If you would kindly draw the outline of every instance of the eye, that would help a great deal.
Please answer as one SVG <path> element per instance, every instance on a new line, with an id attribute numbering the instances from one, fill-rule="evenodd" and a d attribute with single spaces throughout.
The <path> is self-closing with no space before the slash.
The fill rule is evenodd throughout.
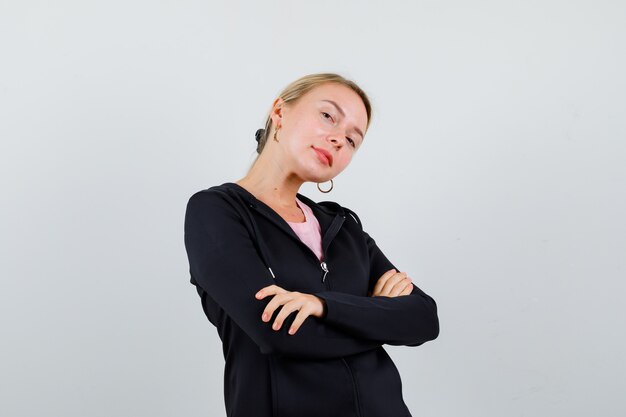
<path id="1" fill-rule="evenodd" d="M 350 139 L 352 138 L 347 137 L 348 141 L 352 144 L 353 147 L 355 147 L 355 143 L 354 140 Z"/>
<path id="2" fill-rule="evenodd" d="M 332 116 L 330 116 L 330 114 L 326 112 L 321 112 L 321 113 L 324 117 L 328 119 L 329 118 L 331 119 L 329 120 L 333 120 Z M 326 117 L 327 115 L 328 117 Z"/>

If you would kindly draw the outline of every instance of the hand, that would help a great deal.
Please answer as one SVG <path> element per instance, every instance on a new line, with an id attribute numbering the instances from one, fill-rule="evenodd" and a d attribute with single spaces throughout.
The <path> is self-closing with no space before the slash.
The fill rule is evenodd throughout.
<path id="1" fill-rule="evenodd" d="M 287 316 L 294 311 L 299 310 L 289 330 L 289 334 L 294 335 L 306 318 L 310 315 L 322 318 L 325 312 L 325 304 L 319 297 L 309 294 L 293 291 L 288 291 L 276 285 L 271 285 L 261 289 L 254 295 L 259 300 L 270 295 L 275 295 L 266 306 L 262 315 L 263 322 L 269 321 L 275 311 L 279 306 L 284 305 L 277 316 L 272 327 L 275 330 L 279 330 Z"/>
<path id="2" fill-rule="evenodd" d="M 391 297 L 402 296 L 411 294 L 413 287 L 411 280 L 405 272 L 398 272 L 394 269 L 391 269 L 383 274 L 376 283 L 370 296 L 384 296 Z"/>

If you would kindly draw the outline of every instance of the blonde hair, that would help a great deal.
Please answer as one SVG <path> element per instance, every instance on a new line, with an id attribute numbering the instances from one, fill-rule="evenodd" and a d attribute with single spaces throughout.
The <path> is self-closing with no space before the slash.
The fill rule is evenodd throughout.
<path id="1" fill-rule="evenodd" d="M 365 92 L 354 82 L 334 73 L 317 73 L 304 76 L 294 81 L 287 86 L 283 90 L 279 95 L 285 102 L 294 104 L 301 97 L 316 87 L 326 83 L 338 83 L 350 88 L 360 96 L 366 109 L 367 119 L 366 131 L 370 124 L 372 110 L 370 101 Z M 272 128 L 271 109 L 269 110 L 264 130 L 260 132 L 258 139 L 257 153 L 260 155 L 264 147 L 270 132 Z"/>

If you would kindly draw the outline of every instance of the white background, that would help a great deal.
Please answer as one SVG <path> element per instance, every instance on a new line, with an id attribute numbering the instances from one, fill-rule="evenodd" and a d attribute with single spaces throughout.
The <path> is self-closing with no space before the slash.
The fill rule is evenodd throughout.
<path id="1" fill-rule="evenodd" d="M 327 195 L 307 183 L 300 191 L 317 201 L 331 199 L 355 210 L 386 255 L 439 303 L 440 337 L 419 347 L 386 347 L 401 372 L 405 400 L 414 417 L 625 416 L 626 170 L 626 4 L 620 1 L 408 1 L 404 2 L 310 1 L 219 2 L 201 1 L 1 1 L 0 6 L 0 182 L 2 198 L 0 224 L 0 415 L 10 417 L 224 416 L 221 342 L 202 311 L 199 299 L 190 282 L 183 240 L 183 221 L 186 202 L 193 192 L 242 177 L 256 154 L 254 136 L 279 91 L 296 78 L 314 72 L 337 72 L 357 82 L 371 97 L 375 113 L 363 146 Z"/>

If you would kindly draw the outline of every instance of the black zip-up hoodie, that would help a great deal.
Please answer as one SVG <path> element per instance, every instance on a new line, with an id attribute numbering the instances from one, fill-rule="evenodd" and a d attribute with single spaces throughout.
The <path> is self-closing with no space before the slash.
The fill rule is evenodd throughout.
<path id="1" fill-rule="evenodd" d="M 217 330 L 222 343 L 225 361 L 224 392 L 227 416 L 235 417 L 411 417 L 403 400 L 401 379 L 398 370 L 382 345 L 418 346 L 439 336 L 439 326 L 436 302 L 415 285 L 411 294 L 397 297 L 368 297 L 379 277 L 394 266 L 364 230 L 355 212 L 334 202 L 326 201 L 317 203 L 298 193 L 297 197 L 311 208 L 321 227 L 324 261 L 320 262 L 314 253 L 276 212 L 237 183 L 229 182 L 194 193 L 188 200 L 185 217 L 185 245 L 190 265 L 191 283 L 196 286 L 205 314 Z M 259 300 L 254 297 L 258 290 L 273 283 L 287 290 L 312 294 L 323 299 L 326 305 L 324 318 L 308 316 L 294 335 L 287 334 L 297 312 L 287 316 L 278 332 L 271 328 L 280 306 L 268 322 L 261 321 L 262 312 L 273 296 Z"/>

